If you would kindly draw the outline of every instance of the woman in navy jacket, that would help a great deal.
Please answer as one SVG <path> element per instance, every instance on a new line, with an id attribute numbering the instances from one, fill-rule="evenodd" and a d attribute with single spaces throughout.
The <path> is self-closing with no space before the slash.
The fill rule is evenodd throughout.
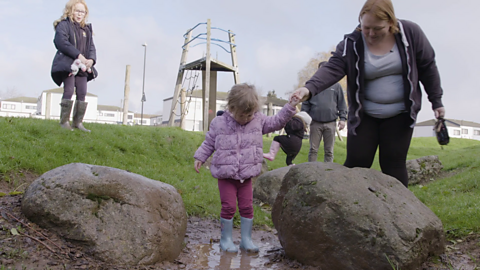
<path id="1" fill-rule="evenodd" d="M 441 87 L 440 77 L 436 64 L 434 51 L 426 36 L 418 25 L 409 21 L 396 19 L 391 0 L 367 0 L 360 12 L 359 19 L 360 24 L 351 34 L 345 35 L 344 40 L 339 43 L 328 62 L 314 74 L 304 87 L 297 89 L 292 96 L 304 100 L 324 90 L 347 75 L 348 113 L 347 158 L 344 164 L 347 167 L 362 167 L 371 168 L 377 149 L 379 149 L 379 161 L 382 172 L 398 179 L 403 185 L 408 186 L 408 177 L 406 167 L 406 159 L 417 116 L 421 106 L 421 82 L 427 94 L 436 118 L 443 118 L 445 114 L 442 98 L 443 91 Z"/>
<path id="2" fill-rule="evenodd" d="M 72 126 L 86 132 L 91 132 L 85 128 L 82 123 L 88 104 L 85 100 L 87 92 L 87 82 L 97 77 L 98 74 L 94 66 L 96 62 L 96 51 L 92 36 L 92 25 L 86 23 L 88 16 L 88 8 L 84 0 L 70 0 L 66 5 L 62 17 L 54 22 L 55 33 L 54 42 L 57 51 L 52 64 L 51 76 L 55 83 L 59 86 L 63 83 L 64 92 L 61 103 L 61 107 L 60 124 L 63 128 L 72 129 L 69 123 L 70 114 L 73 104 L 72 97 L 76 88 L 76 99 L 73 114 Z M 84 66 L 84 71 L 80 68 L 76 74 L 72 72 L 72 65 L 77 58 Z"/>

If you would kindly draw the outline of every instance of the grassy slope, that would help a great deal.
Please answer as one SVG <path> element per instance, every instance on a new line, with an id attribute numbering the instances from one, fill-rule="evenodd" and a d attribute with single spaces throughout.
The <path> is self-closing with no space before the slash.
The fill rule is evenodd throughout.
<path id="1" fill-rule="evenodd" d="M 158 128 L 137 126 L 135 127 L 97 124 L 85 124 L 93 133 L 73 132 L 59 128 L 57 121 L 29 119 L 5 118 L 0 117 L 0 175 L 2 180 L 13 181 L 7 176 L 11 173 L 26 170 L 39 174 L 69 163 L 78 162 L 113 167 L 126 170 L 173 185 L 182 195 L 188 215 L 218 217 L 221 206 L 216 181 L 211 176 L 208 170 L 204 169 L 198 175 L 193 168 L 193 154 L 204 138 L 203 133 L 183 131 L 177 128 Z M 478 185 L 480 160 L 476 159 L 480 152 L 480 141 L 452 139 L 450 144 L 441 149 L 434 138 L 415 138 L 412 143 L 408 159 L 412 159 L 427 155 L 438 155 L 446 171 L 456 170 L 460 172 L 451 178 L 446 178 L 423 187 L 410 187 L 417 197 L 434 211 L 442 220 L 447 231 L 459 236 L 464 235 L 471 231 L 480 232 L 480 190 Z M 269 214 L 255 206 L 255 223 L 272 225 Z M 345 141 L 341 142 L 337 140 L 335 147 L 335 162 L 342 164 L 345 158 Z M 268 163 L 271 169 L 285 166 L 285 155 L 281 150 L 275 161 Z M 308 150 L 308 140 L 304 140 L 303 148 L 294 163 L 307 162 Z M 272 138 L 264 138 L 264 151 L 268 150 Z M 377 158 L 372 168 L 379 170 Z M 323 160 L 323 156 L 320 152 L 318 160 Z"/>

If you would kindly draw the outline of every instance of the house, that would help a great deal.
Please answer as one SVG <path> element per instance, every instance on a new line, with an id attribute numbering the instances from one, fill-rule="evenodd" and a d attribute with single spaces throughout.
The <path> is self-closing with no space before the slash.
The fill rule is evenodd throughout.
<path id="1" fill-rule="evenodd" d="M 0 116 L 7 117 L 29 117 L 43 119 L 49 119 L 60 120 L 60 104 L 63 94 L 63 88 L 55 88 L 43 91 L 38 98 L 26 97 L 21 97 L 6 99 L 0 101 Z M 118 106 L 102 105 L 98 105 L 98 96 L 91 93 L 87 93 L 85 101 L 88 102 L 87 110 L 84 117 L 84 122 L 111 124 L 123 124 L 123 108 Z M 140 124 L 142 119 L 142 115 L 129 111 L 127 117 L 127 124 L 130 125 Z M 143 114 L 143 125 L 152 125 L 152 118 L 157 119 L 158 115 L 151 115 Z M 72 100 L 76 100 L 76 95 L 73 95 Z"/>
<path id="2" fill-rule="evenodd" d="M 463 120 L 445 119 L 445 124 L 447 128 L 449 136 L 452 138 L 462 138 L 469 139 L 480 140 L 480 124 L 473 122 Z M 413 137 L 436 137 L 435 133 L 434 128 L 436 120 L 433 119 L 418 123 L 417 123 L 414 129 Z"/>
<path id="3" fill-rule="evenodd" d="M 14 98 L 5 99 L 0 101 L 0 116 L 5 117 L 31 117 L 37 113 L 37 99 L 30 97 L 18 97 Z"/>

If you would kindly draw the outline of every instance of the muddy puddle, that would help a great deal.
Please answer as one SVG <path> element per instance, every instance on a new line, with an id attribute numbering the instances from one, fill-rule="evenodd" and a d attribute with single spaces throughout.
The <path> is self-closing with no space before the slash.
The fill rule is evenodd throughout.
<path id="1" fill-rule="evenodd" d="M 239 269 L 243 270 L 258 269 L 265 269 L 268 264 L 270 269 L 281 269 L 273 265 L 269 265 L 270 261 L 269 256 L 273 251 L 277 250 L 269 243 L 265 243 L 257 244 L 260 250 L 260 252 L 256 254 L 248 253 L 241 250 L 237 253 L 228 253 L 221 251 L 218 243 L 213 244 L 197 245 L 192 247 L 193 251 L 191 255 L 193 255 L 193 262 L 187 266 L 188 268 L 195 269 Z"/>

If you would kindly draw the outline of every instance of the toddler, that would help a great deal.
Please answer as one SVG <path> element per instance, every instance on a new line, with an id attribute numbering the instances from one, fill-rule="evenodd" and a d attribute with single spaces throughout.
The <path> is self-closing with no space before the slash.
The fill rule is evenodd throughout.
<path id="1" fill-rule="evenodd" d="M 292 98 L 275 116 L 266 116 L 260 112 L 261 103 L 254 85 L 244 84 L 235 84 L 229 92 L 227 99 L 227 107 L 223 114 L 214 118 L 203 142 L 194 155 L 195 160 L 194 165 L 197 174 L 203 163 L 213 154 L 210 168 L 212 176 L 218 179 L 218 184 L 222 208 L 220 216 L 221 226 L 221 234 L 220 247 L 222 251 L 233 252 L 239 251 L 232 241 L 233 217 L 236 211 L 237 199 L 241 222 L 241 239 L 240 248 L 249 252 L 259 252 L 258 247 L 253 244 L 251 236 L 253 221 L 253 194 L 251 178 L 258 176 L 261 172 L 263 157 L 263 135 L 283 128 L 296 112 L 295 107 L 300 100 Z"/>
<path id="2" fill-rule="evenodd" d="M 271 161 L 273 161 L 280 147 L 287 154 L 286 161 L 287 166 L 296 165 L 292 163 L 295 158 L 301 149 L 305 131 L 307 131 L 312 119 L 306 112 L 302 111 L 295 114 L 293 118 L 287 123 L 284 129 L 287 135 L 283 135 L 275 136 L 270 147 L 270 153 L 264 153 L 263 157 Z"/>

